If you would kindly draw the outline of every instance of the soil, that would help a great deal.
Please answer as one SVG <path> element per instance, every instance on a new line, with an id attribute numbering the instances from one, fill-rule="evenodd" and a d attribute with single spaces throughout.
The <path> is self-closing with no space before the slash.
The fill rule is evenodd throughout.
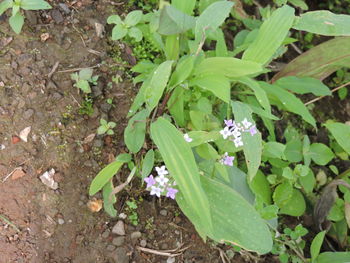
<path id="1" fill-rule="evenodd" d="M 26 23 L 20 35 L 14 34 L 9 27 L 5 14 L 0 19 L 0 263 L 73 263 L 179 262 L 221 262 L 220 253 L 229 247 L 218 247 L 209 242 L 205 243 L 200 239 L 192 225 L 179 211 L 175 202 L 150 198 L 142 188 L 130 186 L 119 196 L 116 207 L 119 214 L 124 213 L 128 216 L 132 213 L 124 203 L 130 199 L 139 206 L 134 212 L 139 216 L 135 226 L 128 218 L 110 218 L 103 211 L 93 212 L 87 206 L 89 200 L 95 201 L 102 198 L 98 194 L 92 200 L 88 195 L 88 188 L 95 175 L 112 158 L 125 150 L 122 140 L 125 119 L 135 88 L 128 79 L 123 67 L 115 67 L 115 62 L 108 54 L 111 47 L 106 38 L 97 36 L 96 23 L 104 28 L 107 16 L 122 10 L 124 4 L 102 0 L 85 0 L 81 1 L 67 1 L 63 4 L 53 3 L 53 10 L 26 13 Z M 94 74 L 99 76 L 98 85 L 93 87 L 94 113 L 90 116 L 79 113 L 85 97 L 73 85 L 70 75 L 75 68 L 94 67 Z M 95 134 L 101 117 L 117 123 L 116 135 L 110 136 L 97 136 L 91 141 L 87 140 L 91 134 Z M 40 176 L 53 167 L 55 171 L 54 179 L 59 185 L 55 191 L 41 182 Z M 180 247 L 184 248 L 174 260 L 169 257 L 141 251 L 140 246 L 162 252 Z M 252 262 L 249 252 L 242 256 L 236 252 L 232 257 L 232 262 Z M 125 236 L 112 233 L 113 228 L 120 219 L 125 229 Z M 31 128 L 27 141 L 20 139 L 21 131 L 27 127 Z M 117 83 L 111 80 L 117 74 L 125 80 Z M 113 105 L 106 103 L 106 99 L 113 99 Z M 125 178 L 117 178 L 121 183 Z M 169 251 L 169 255 L 178 253 Z"/>

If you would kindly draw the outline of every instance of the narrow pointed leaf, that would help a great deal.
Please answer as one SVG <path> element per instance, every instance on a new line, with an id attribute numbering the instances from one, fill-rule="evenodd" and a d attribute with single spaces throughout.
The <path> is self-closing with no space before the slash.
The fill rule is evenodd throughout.
<path id="1" fill-rule="evenodd" d="M 303 94 L 311 93 L 315 95 L 316 96 L 327 96 L 331 95 L 331 93 L 330 89 L 319 80 L 314 78 L 307 77 L 303 77 L 287 76 L 289 77 L 284 77 L 276 81 L 275 84 L 282 88 L 286 89 L 294 93 Z"/>
<path id="2" fill-rule="evenodd" d="M 126 128 L 124 131 L 124 140 L 126 145 L 131 152 L 136 153 L 140 150 L 144 143 L 146 130 L 146 120 L 149 115 L 149 112 L 146 108 L 138 113 L 130 119 Z"/>
<path id="3" fill-rule="evenodd" d="M 328 130 L 329 130 L 336 140 L 341 147 L 349 154 L 350 154 L 350 125 L 348 125 L 341 123 L 326 123 L 325 125 Z"/>

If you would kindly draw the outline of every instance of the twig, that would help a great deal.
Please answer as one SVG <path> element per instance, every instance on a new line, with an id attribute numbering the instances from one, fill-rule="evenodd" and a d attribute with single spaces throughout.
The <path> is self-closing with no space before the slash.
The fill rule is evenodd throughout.
<path id="1" fill-rule="evenodd" d="M 57 69 L 59 65 L 59 61 L 57 61 L 54 65 L 52 69 L 48 75 L 49 80 Z"/>
<path id="2" fill-rule="evenodd" d="M 305 103 L 304 105 L 308 105 L 317 101 L 320 100 L 326 96 L 321 96 L 319 97 L 318 97 Z M 338 90 L 346 86 L 350 85 L 350 82 L 348 82 L 338 87 L 331 90 L 331 93 L 333 93 Z"/>
<path id="3" fill-rule="evenodd" d="M 222 261 L 222 263 L 230 263 L 230 261 L 226 254 L 225 253 L 221 248 L 217 247 L 214 248 L 219 251 L 220 257 Z"/>
<path id="4" fill-rule="evenodd" d="M 21 232 L 19 228 L 13 223 L 4 216 L 0 214 L 0 219 L 1 219 L 7 224 L 14 228 L 18 233 Z"/>
<path id="5" fill-rule="evenodd" d="M 291 45 L 298 54 L 302 54 L 303 52 L 293 43 L 291 43 Z"/>
<path id="6" fill-rule="evenodd" d="M 94 66 L 86 67 L 76 68 L 70 69 L 59 71 L 56 72 L 60 73 L 66 73 L 79 71 L 83 69 L 89 68 L 91 69 L 96 68 L 100 66 L 100 64 L 98 64 Z"/>
<path id="7" fill-rule="evenodd" d="M 181 246 L 175 249 L 171 250 L 165 250 L 161 251 L 147 248 L 145 248 L 137 246 L 136 248 L 141 251 L 144 252 L 153 254 L 162 256 L 173 257 L 181 255 L 183 251 L 189 248 L 191 246 L 184 247 L 186 248 L 179 249 Z M 179 253 L 170 253 L 172 252 L 181 252 Z"/>
<path id="8" fill-rule="evenodd" d="M 16 170 L 22 169 L 22 168 L 21 166 L 33 158 L 29 158 L 27 159 L 21 163 L 20 163 L 18 167 L 17 167 L 6 176 L 2 181 L 3 184 Z"/>

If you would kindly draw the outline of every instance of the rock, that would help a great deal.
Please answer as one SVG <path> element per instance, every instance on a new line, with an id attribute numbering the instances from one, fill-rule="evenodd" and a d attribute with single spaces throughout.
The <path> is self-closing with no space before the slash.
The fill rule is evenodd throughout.
<path id="1" fill-rule="evenodd" d="M 58 218 L 58 221 L 57 221 L 59 225 L 63 225 L 65 222 L 63 218 Z"/>
<path id="2" fill-rule="evenodd" d="M 51 16 L 56 23 L 58 23 L 58 24 L 63 22 L 64 20 L 64 19 L 60 11 L 56 9 L 55 9 L 51 11 Z"/>
<path id="3" fill-rule="evenodd" d="M 132 240 L 134 240 L 139 238 L 143 235 L 142 234 L 140 231 L 136 231 L 132 233 L 131 234 L 130 236 Z"/>
<path id="4" fill-rule="evenodd" d="M 111 251 L 115 250 L 116 247 L 113 245 L 108 245 L 107 247 L 107 251 Z"/>
<path id="5" fill-rule="evenodd" d="M 146 247 L 147 243 L 147 241 L 143 239 L 143 240 L 140 241 L 140 246 L 142 247 Z"/>
<path id="6" fill-rule="evenodd" d="M 168 213 L 167 210 L 163 209 L 160 211 L 160 215 L 165 216 L 167 216 Z"/>
<path id="7" fill-rule="evenodd" d="M 169 248 L 168 245 L 169 244 L 164 243 L 159 247 L 163 250 L 167 250 Z"/>
<path id="8" fill-rule="evenodd" d="M 114 245 L 118 247 L 122 246 L 123 245 L 125 241 L 125 237 L 124 236 L 121 236 L 113 238 L 112 243 Z"/>
<path id="9" fill-rule="evenodd" d="M 110 110 L 112 106 L 111 104 L 106 103 L 102 103 L 100 106 L 101 111 L 105 113 L 108 113 Z"/>
<path id="10" fill-rule="evenodd" d="M 125 248 L 121 247 L 119 247 L 112 253 L 111 258 L 112 260 L 113 258 L 114 263 L 129 263 L 129 258 L 127 254 L 127 250 Z"/>
<path id="11" fill-rule="evenodd" d="M 28 119 L 32 117 L 34 113 L 34 110 L 32 109 L 28 109 L 24 112 L 23 117 L 24 119 Z"/>
<path id="12" fill-rule="evenodd" d="M 56 100 L 60 100 L 62 97 L 62 95 L 60 93 L 56 92 L 54 92 L 52 96 L 52 98 Z"/>
<path id="13" fill-rule="evenodd" d="M 66 14 L 68 14 L 66 15 L 70 14 L 71 11 L 68 6 L 64 3 L 59 3 L 58 5 L 61 10 Z"/>
<path id="14" fill-rule="evenodd" d="M 125 236 L 125 231 L 124 222 L 120 220 L 119 220 L 113 228 L 112 231 L 112 233 L 123 236 L 124 234 Z"/>
<path id="15" fill-rule="evenodd" d="M 101 94 L 102 96 L 102 90 L 100 86 L 99 85 L 97 86 L 92 86 L 91 91 L 92 89 L 92 96 L 95 98 L 100 96 Z"/>

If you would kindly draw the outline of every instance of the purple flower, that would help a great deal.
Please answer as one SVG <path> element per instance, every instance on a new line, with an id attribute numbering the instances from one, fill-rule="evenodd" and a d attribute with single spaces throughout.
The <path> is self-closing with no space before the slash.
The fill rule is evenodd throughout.
<path id="1" fill-rule="evenodd" d="M 147 186 L 146 187 L 148 188 L 154 185 L 156 182 L 153 177 L 153 175 L 151 175 L 147 177 L 143 180 L 147 183 Z"/>
<path id="2" fill-rule="evenodd" d="M 242 137 L 238 137 L 233 140 L 233 141 L 236 147 L 244 146 L 243 145 Z"/>
<path id="3" fill-rule="evenodd" d="M 232 135 L 236 138 L 242 135 L 241 134 L 241 133 L 237 127 L 236 130 L 235 128 L 232 132 L 231 130 L 231 135 Z"/>
<path id="4" fill-rule="evenodd" d="M 246 119 L 248 118 L 245 118 L 242 122 L 242 123 L 246 130 L 247 129 L 253 124 Z"/>
<path id="5" fill-rule="evenodd" d="M 171 199 L 175 199 L 175 196 L 178 191 L 177 189 L 173 188 L 169 188 L 171 187 L 167 188 L 167 190 L 166 197 L 170 197 Z"/>
<path id="6" fill-rule="evenodd" d="M 222 134 L 223 138 L 226 139 L 230 136 L 232 135 L 232 134 L 228 127 L 225 127 L 224 129 L 220 131 L 220 134 Z"/>
<path id="7" fill-rule="evenodd" d="M 186 142 L 192 142 L 193 141 L 192 137 L 191 139 L 187 133 L 185 135 L 184 133 L 184 138 Z"/>
<path id="8" fill-rule="evenodd" d="M 257 129 L 255 125 L 253 126 L 249 129 L 249 131 L 251 135 L 252 136 L 256 134 L 257 133 Z"/>
<path id="9" fill-rule="evenodd" d="M 233 160 L 236 158 L 233 156 L 229 156 L 227 152 L 226 152 L 224 157 L 223 158 L 222 163 L 225 165 L 229 166 L 233 166 Z"/>
<path id="10" fill-rule="evenodd" d="M 234 127 L 235 126 L 235 122 L 231 119 L 227 120 L 224 120 L 226 126 L 230 128 L 230 127 Z"/>
<path id="11" fill-rule="evenodd" d="M 167 175 L 168 173 L 168 172 L 165 167 L 165 165 L 164 165 L 160 167 L 155 167 L 156 170 L 159 176 L 160 174 L 160 176 L 163 175 Z"/>
<path id="12" fill-rule="evenodd" d="M 160 175 L 154 179 L 160 184 L 158 185 L 163 186 L 170 180 L 167 178 L 162 174 L 163 175 Z"/>
<path id="13" fill-rule="evenodd" d="M 161 188 L 154 186 L 152 186 L 151 189 L 150 195 L 155 195 L 159 197 L 160 197 L 162 190 Z"/>

